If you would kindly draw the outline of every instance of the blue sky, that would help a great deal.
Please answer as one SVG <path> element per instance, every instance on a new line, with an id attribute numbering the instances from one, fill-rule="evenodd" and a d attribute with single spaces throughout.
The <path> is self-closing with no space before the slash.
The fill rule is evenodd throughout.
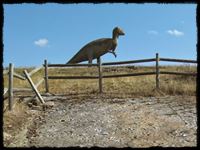
<path id="1" fill-rule="evenodd" d="M 40 66 L 46 58 L 51 63 L 65 63 L 87 43 L 95 39 L 111 37 L 113 28 L 117 26 L 123 29 L 126 35 L 118 38 L 118 45 L 116 49 L 117 57 L 116 59 L 111 53 L 105 54 L 102 58 L 102 62 L 133 60 L 138 59 L 153 58 L 158 51 L 161 57 L 191 59 L 196 59 L 197 30 L 196 23 L 196 4 L 122 4 L 65 4 L 47 3 L 45 4 L 4 4 L 4 25 L 3 29 L 4 55 L 3 65 L 7 67 L 9 63 L 14 63 L 15 67 Z"/>

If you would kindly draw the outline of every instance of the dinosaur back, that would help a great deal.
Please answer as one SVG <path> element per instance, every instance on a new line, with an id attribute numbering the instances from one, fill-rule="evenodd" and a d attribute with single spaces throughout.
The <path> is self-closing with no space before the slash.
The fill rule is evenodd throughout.
<path id="1" fill-rule="evenodd" d="M 98 39 L 91 42 L 87 44 L 79 50 L 80 51 L 76 53 L 68 62 L 69 63 L 78 63 L 84 61 L 88 61 L 90 56 L 93 59 L 97 58 L 108 52 L 108 50 L 110 50 L 114 47 L 113 40 L 110 38 L 101 38 L 103 39 Z"/>

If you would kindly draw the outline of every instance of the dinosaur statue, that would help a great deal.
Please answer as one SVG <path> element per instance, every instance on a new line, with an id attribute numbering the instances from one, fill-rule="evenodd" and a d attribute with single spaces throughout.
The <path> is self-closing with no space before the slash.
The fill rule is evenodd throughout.
<path id="1" fill-rule="evenodd" d="M 90 65 L 91 63 L 92 65 L 92 60 L 98 58 L 103 55 L 107 53 L 112 53 L 115 57 L 117 56 L 115 52 L 115 50 L 117 46 L 117 40 L 120 35 L 125 35 L 125 34 L 122 29 L 118 28 L 120 27 L 116 27 L 113 29 L 113 33 L 112 38 L 103 38 L 95 40 L 87 44 L 78 51 L 67 63 L 68 64 L 79 63 L 83 61 L 88 61 Z"/>

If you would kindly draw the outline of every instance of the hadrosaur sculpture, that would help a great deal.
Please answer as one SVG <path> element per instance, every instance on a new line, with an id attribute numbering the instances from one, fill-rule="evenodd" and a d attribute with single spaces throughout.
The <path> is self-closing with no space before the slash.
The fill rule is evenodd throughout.
<path id="1" fill-rule="evenodd" d="M 79 63 L 84 61 L 88 61 L 90 65 L 91 64 L 93 59 L 99 58 L 101 56 L 109 52 L 110 53 L 111 53 L 116 57 L 115 49 L 116 49 L 117 44 L 117 40 L 120 35 L 125 35 L 125 34 L 122 29 L 118 28 L 120 27 L 116 27 L 113 29 L 113 33 L 112 38 L 103 38 L 95 40 L 87 44 L 78 51 L 67 63 L 68 64 Z"/>

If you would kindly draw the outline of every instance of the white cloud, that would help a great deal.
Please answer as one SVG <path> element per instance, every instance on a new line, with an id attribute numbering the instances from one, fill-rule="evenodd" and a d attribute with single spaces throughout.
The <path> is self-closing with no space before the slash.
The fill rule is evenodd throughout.
<path id="1" fill-rule="evenodd" d="M 43 47 L 47 46 L 48 42 L 49 41 L 45 38 L 42 38 L 36 41 L 34 41 L 34 44 L 38 46 Z"/>
<path id="2" fill-rule="evenodd" d="M 149 34 L 157 35 L 159 33 L 157 31 L 153 30 L 149 30 L 148 33 Z"/>
<path id="3" fill-rule="evenodd" d="M 185 35 L 184 34 L 184 33 L 175 29 L 173 30 L 168 30 L 167 33 L 169 34 L 177 37 Z"/>

